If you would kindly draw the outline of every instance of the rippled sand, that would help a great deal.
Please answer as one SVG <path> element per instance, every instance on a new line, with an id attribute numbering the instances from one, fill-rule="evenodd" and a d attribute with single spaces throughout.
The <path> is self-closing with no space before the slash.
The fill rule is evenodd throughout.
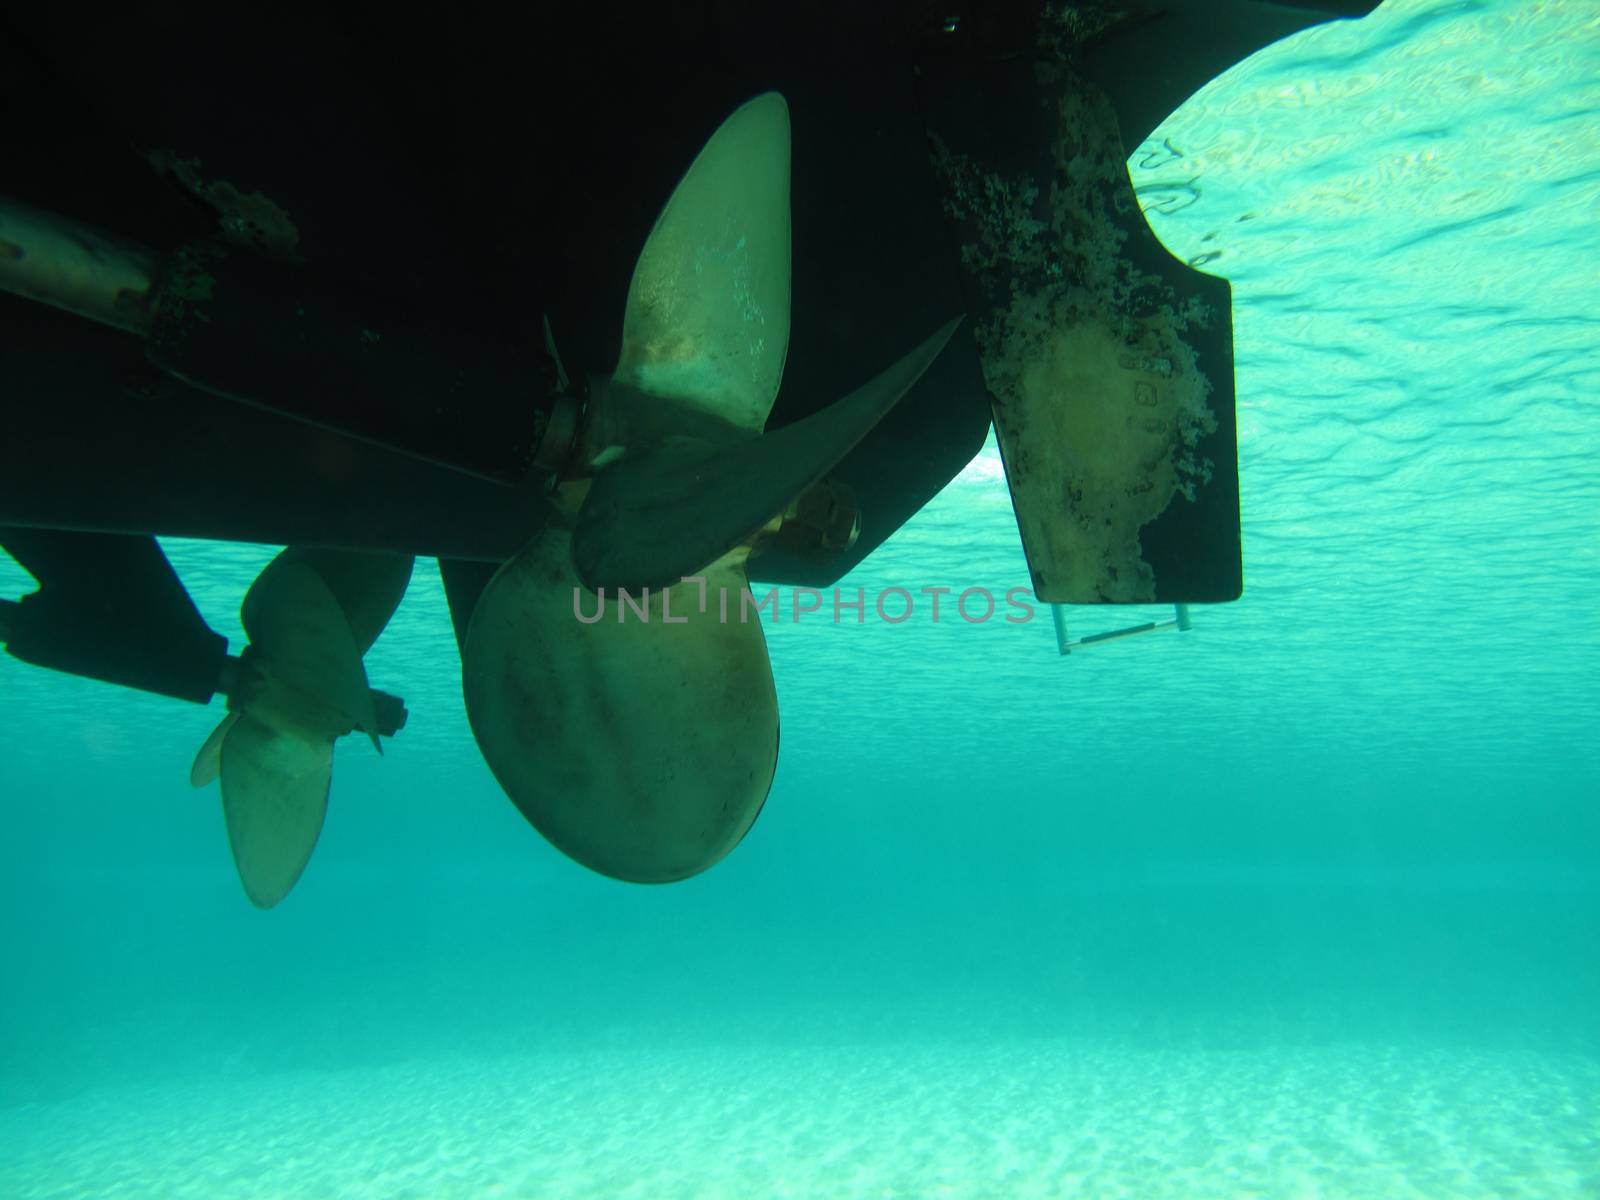
<path id="1" fill-rule="evenodd" d="M 0 1194 L 10 1197 L 271 1197 L 740 1197 L 1166 1197 L 1556 1198 L 1600 1196 L 1600 1060 L 1524 1053 L 1462 1054 L 1359 1046 L 1279 1053 L 1168 1052 L 1043 1040 L 994 1046 L 838 1046 L 812 1049 L 624 1048 L 497 1061 L 437 1060 L 379 1069 L 265 1075 L 246 1080 L 99 1090 L 64 1102 L 0 1110 Z"/>

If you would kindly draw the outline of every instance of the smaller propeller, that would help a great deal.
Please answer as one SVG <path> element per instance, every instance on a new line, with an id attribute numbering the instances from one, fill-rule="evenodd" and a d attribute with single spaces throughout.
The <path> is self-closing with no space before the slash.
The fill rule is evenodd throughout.
<path id="1" fill-rule="evenodd" d="M 322 829 L 331 782 L 333 749 L 336 739 L 359 728 L 380 752 L 377 712 L 362 660 L 399 605 L 413 568 L 410 557 L 290 547 L 268 564 L 248 590 L 240 616 L 250 643 L 241 656 L 238 680 L 229 697 L 229 711 L 198 752 L 189 778 L 199 788 L 220 777 L 225 820 L 238 873 L 249 899 L 260 908 L 271 908 L 288 894 L 304 870 Z"/>

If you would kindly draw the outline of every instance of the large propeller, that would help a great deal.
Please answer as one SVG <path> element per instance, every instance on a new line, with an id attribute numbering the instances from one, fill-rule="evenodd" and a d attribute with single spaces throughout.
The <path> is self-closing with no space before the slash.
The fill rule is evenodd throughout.
<path id="1" fill-rule="evenodd" d="M 412 570 L 410 557 L 289 547 L 259 574 L 242 603 L 241 620 L 250 643 L 241 657 L 237 679 L 229 698 L 229 712 L 200 749 L 191 771 L 191 784 L 200 788 L 220 776 L 225 822 L 239 877 L 250 900 L 263 909 L 273 907 L 292 889 L 308 862 L 323 825 L 331 780 L 334 742 L 358 728 L 378 747 L 378 718 L 362 660 L 399 605 Z"/>
<path id="2" fill-rule="evenodd" d="M 869 383 L 811 418 L 762 434 L 781 381 L 790 333 L 789 111 L 781 95 L 768 92 L 736 110 L 712 136 L 670 198 L 639 256 L 628 294 L 620 361 L 609 379 L 595 382 L 575 478 L 555 493 L 561 515 L 494 575 L 477 601 L 463 644 L 463 685 L 468 716 L 485 759 L 520 811 L 561 851 L 602 874 L 638 882 L 666 882 L 698 873 L 722 858 L 749 831 L 765 800 L 776 765 L 779 711 L 759 613 L 751 606 L 745 565 L 751 541 L 852 448 L 922 375 L 957 327 L 954 320 Z"/>

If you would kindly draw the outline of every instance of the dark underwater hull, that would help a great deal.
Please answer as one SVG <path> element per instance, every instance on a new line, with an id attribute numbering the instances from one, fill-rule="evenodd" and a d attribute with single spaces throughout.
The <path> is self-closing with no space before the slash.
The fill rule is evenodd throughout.
<path id="1" fill-rule="evenodd" d="M 535 40 L 468 19 L 396 24 L 392 10 L 353 7 L 292 29 L 209 8 L 161 22 L 129 12 L 85 26 L 42 10 L 9 17 L 4 78 L 25 139 L 9 155 L 3 191 L 166 251 L 217 227 L 217 188 L 264 197 L 292 223 L 295 254 L 436 314 L 509 353 L 532 344 L 547 313 L 569 368 L 605 372 L 615 360 L 632 258 L 691 153 L 729 109 L 763 89 L 781 89 L 794 111 L 793 322 L 789 362 L 770 426 L 805 417 L 860 384 L 967 304 L 958 257 L 928 160 L 918 61 L 934 54 L 1005 62 L 1038 5 L 674 5 L 670 13 L 590 14 L 580 6 L 549 13 Z M 0 524 L 388 550 L 490 562 L 508 558 L 544 524 L 540 487 L 497 483 L 386 448 L 381 428 L 356 437 L 196 390 L 148 366 L 136 338 L 0 296 L 7 432 L 0 442 Z M 949 481 L 981 444 L 991 417 L 979 362 L 969 339 L 959 338 L 891 415 L 831 473 L 858 497 L 863 527 L 854 546 L 818 559 L 775 548 L 754 555 L 751 574 L 770 581 L 826 586 L 850 569 Z M 1196 87 L 1260 46 L 1305 25 L 1374 8 L 1362 0 L 1306 5 L 1238 0 L 1148 3 L 1085 48 L 1084 72 L 1111 95 L 1131 147 Z M 430 397 L 395 395 L 394 405 L 423 410 Z M 169 166 L 189 163 L 182 187 Z"/>

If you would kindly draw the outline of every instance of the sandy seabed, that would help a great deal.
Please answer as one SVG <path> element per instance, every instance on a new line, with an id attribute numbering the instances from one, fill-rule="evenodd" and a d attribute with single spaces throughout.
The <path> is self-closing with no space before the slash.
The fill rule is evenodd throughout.
<path id="1" fill-rule="evenodd" d="M 1274 1052 L 1176 1052 L 1062 1040 L 979 1045 L 872 1045 L 807 1048 L 617 1046 L 518 1058 L 420 1060 L 394 1066 L 97 1089 L 64 1101 L 0 1110 L 0 1194 L 10 1197 L 288 1198 L 293 1197 L 743 1197 L 1347 1197 L 1434 1200 L 1456 1197 L 1591 1197 L 1600 1195 L 1600 1060 L 1523 1052 L 1470 1052 L 1356 1045 Z"/>

